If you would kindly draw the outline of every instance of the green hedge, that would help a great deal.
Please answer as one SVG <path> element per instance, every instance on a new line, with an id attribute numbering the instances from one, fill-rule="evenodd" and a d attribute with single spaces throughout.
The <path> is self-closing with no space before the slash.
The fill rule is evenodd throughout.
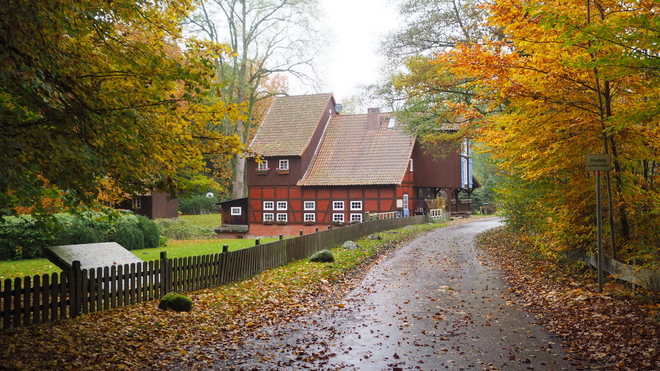
<path id="1" fill-rule="evenodd" d="M 33 258 L 42 256 L 43 248 L 50 246 L 104 242 L 116 242 L 129 250 L 158 247 L 161 241 L 160 233 L 157 224 L 142 216 L 130 214 L 108 213 L 84 213 L 79 215 L 67 214 L 57 214 L 54 219 L 49 222 L 36 220 L 30 216 L 6 217 L 0 221 L 0 260 L 15 260 Z"/>

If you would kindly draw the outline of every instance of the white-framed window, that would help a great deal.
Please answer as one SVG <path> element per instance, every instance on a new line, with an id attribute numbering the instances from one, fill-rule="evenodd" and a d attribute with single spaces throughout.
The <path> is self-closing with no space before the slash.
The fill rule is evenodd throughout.
<path id="1" fill-rule="evenodd" d="M 263 213 L 263 221 L 266 222 L 273 222 L 274 220 L 274 214 L 272 213 Z"/>
<path id="2" fill-rule="evenodd" d="M 280 159 L 279 162 L 279 170 L 289 170 L 289 160 L 287 159 Z"/>
<path id="3" fill-rule="evenodd" d="M 333 213 L 333 222 L 344 222 L 344 214 L 342 213 Z"/>
<path id="4" fill-rule="evenodd" d="M 410 159 L 409 162 L 409 166 L 410 172 L 413 172 L 413 159 Z"/>
<path id="5" fill-rule="evenodd" d="M 304 221 L 307 222 L 315 222 L 315 214 L 313 213 L 304 213 Z"/>
<path id="6" fill-rule="evenodd" d="M 288 207 L 287 201 L 277 201 L 277 210 L 286 210 L 288 209 L 287 205 Z"/>
<path id="7" fill-rule="evenodd" d="M 287 222 L 288 220 L 288 214 L 286 213 L 277 213 L 277 219 L 275 219 L 279 222 Z"/>
<path id="8" fill-rule="evenodd" d="M 275 207 L 274 201 L 263 201 L 263 210 L 274 210 L 274 205 Z"/>
<path id="9" fill-rule="evenodd" d="M 268 160 L 262 160 L 262 162 L 260 163 L 258 163 L 257 170 L 269 170 L 268 164 Z"/>
<path id="10" fill-rule="evenodd" d="M 333 201 L 333 210 L 344 210 L 344 201 Z"/>
<path id="11" fill-rule="evenodd" d="M 134 210 L 142 208 L 141 207 L 141 198 L 137 196 L 135 196 L 132 200 L 132 207 Z"/>
<path id="12" fill-rule="evenodd" d="M 232 216 L 237 215 L 242 215 L 242 211 L 241 207 L 231 207 L 231 214 Z"/>
<path id="13" fill-rule="evenodd" d="M 362 201 L 350 201 L 350 210 L 362 210 Z"/>
<path id="14" fill-rule="evenodd" d="M 351 213 L 350 216 L 350 221 L 353 222 L 362 222 L 362 214 L 360 213 Z"/>
<path id="15" fill-rule="evenodd" d="M 304 201 L 304 210 L 314 210 L 316 209 L 315 205 L 315 201 Z"/>

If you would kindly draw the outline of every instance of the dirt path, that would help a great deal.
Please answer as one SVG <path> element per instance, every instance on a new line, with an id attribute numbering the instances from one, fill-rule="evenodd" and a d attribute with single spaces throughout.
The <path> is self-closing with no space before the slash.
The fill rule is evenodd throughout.
<path id="1" fill-rule="evenodd" d="M 549 334 L 536 324 L 532 315 L 517 307 L 498 271 L 479 256 L 472 240 L 477 234 L 499 225 L 499 220 L 490 218 L 471 221 L 436 230 L 393 251 L 367 272 L 359 285 L 338 305 L 320 314 L 303 317 L 277 327 L 262 329 L 236 350 L 225 350 L 229 357 L 215 362 L 213 370 L 297 370 L 301 369 L 338 370 L 565 370 L 577 369 L 568 361 L 560 345 L 561 340 Z"/>

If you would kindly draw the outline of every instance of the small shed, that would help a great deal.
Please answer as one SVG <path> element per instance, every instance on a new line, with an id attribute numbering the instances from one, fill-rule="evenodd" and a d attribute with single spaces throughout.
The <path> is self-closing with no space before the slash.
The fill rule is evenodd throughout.
<path id="1" fill-rule="evenodd" d="M 248 214 L 247 210 L 248 206 L 248 198 L 242 198 L 216 203 L 215 205 L 220 207 L 222 215 L 222 225 L 248 225 Z"/>

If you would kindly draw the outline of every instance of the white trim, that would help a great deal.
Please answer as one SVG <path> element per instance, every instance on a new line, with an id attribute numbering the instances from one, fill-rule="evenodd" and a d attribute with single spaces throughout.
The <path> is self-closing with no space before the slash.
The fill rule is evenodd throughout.
<path id="1" fill-rule="evenodd" d="M 238 216 L 242 215 L 242 208 L 240 207 L 231 207 L 231 212 L 230 212 L 232 216 Z"/>
<path id="2" fill-rule="evenodd" d="M 343 202 L 345 201 L 333 201 L 332 207 L 333 205 L 333 210 L 344 210 L 345 203 Z M 339 204 L 341 204 L 341 207 L 336 206 Z"/>
<path id="3" fill-rule="evenodd" d="M 286 213 L 277 213 L 276 217 L 276 221 L 281 221 L 288 222 L 288 214 Z"/>
<path id="4" fill-rule="evenodd" d="M 361 201 L 350 201 L 350 210 L 362 210 L 363 206 L 363 202 Z M 359 207 L 354 207 L 354 203 L 359 204 Z"/>
<path id="5" fill-rule="evenodd" d="M 278 201 L 276 202 L 277 208 L 277 210 L 288 210 L 288 202 L 286 201 Z"/>
<path id="6" fill-rule="evenodd" d="M 343 223 L 345 219 L 344 217 L 345 217 L 344 213 L 333 213 L 333 217 L 332 221 L 335 222 L 341 222 Z"/>
<path id="7" fill-rule="evenodd" d="M 269 221 L 273 222 L 274 220 L 274 214 L 272 213 L 263 213 L 262 217 L 262 221 L 267 222 L 265 221 Z"/>
<path id="8" fill-rule="evenodd" d="M 316 210 L 316 201 L 305 201 L 303 202 L 304 210 Z M 306 205 L 309 203 L 311 204 L 311 208 Z"/>
<path id="9" fill-rule="evenodd" d="M 362 214 L 360 213 L 351 213 L 350 216 L 350 222 L 357 221 L 361 222 L 363 221 Z"/>
<path id="10" fill-rule="evenodd" d="M 289 159 L 280 159 L 278 163 L 279 164 L 278 169 L 281 170 L 289 170 Z M 284 162 L 286 165 L 284 168 L 282 165 Z"/>
<path id="11" fill-rule="evenodd" d="M 315 222 L 315 213 L 304 213 L 303 221 L 310 221 Z"/>
<path id="12" fill-rule="evenodd" d="M 257 170 L 267 170 L 269 169 L 268 164 L 268 160 L 262 160 L 262 162 L 257 164 Z"/>
<path id="13" fill-rule="evenodd" d="M 273 201 L 263 201 L 263 210 L 274 210 L 275 206 L 275 202 Z M 270 205 L 268 208 L 267 204 L 271 204 Z"/>

